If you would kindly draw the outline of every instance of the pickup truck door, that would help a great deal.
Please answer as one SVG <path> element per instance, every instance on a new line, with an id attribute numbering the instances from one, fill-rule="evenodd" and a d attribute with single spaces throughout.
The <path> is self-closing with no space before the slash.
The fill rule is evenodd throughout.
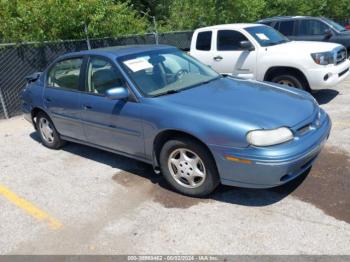
<path id="1" fill-rule="evenodd" d="M 242 49 L 241 44 L 240 46 L 241 41 L 249 41 L 242 33 L 236 30 L 226 30 L 220 30 L 214 31 L 214 50 L 215 51 L 211 52 L 212 56 L 211 60 L 210 65 L 213 69 L 222 74 L 227 74 L 244 78 L 249 79 L 255 79 L 257 74 L 256 70 L 257 56 L 257 51 L 255 50 L 250 51 Z"/>
<path id="2" fill-rule="evenodd" d="M 205 31 L 201 31 L 197 33 L 195 33 L 192 39 L 190 53 L 190 55 L 194 57 L 203 63 L 209 66 L 211 66 L 212 61 L 213 43 L 213 31 L 211 30 L 207 30 Z"/>

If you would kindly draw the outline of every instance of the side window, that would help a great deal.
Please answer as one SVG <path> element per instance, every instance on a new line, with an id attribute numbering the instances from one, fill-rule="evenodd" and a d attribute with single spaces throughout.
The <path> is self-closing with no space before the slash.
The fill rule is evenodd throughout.
<path id="1" fill-rule="evenodd" d="M 119 71 L 108 61 L 102 58 L 92 57 L 89 62 L 88 66 L 87 87 L 87 92 L 104 95 L 107 90 L 115 87 L 126 86 L 123 78 Z"/>
<path id="2" fill-rule="evenodd" d="M 197 37 L 196 48 L 197 50 L 208 51 L 211 49 L 212 32 L 210 31 L 205 31 L 207 32 L 202 32 L 198 33 Z"/>
<path id="3" fill-rule="evenodd" d="M 230 30 L 220 30 L 218 31 L 217 40 L 217 50 L 224 51 L 230 51 L 241 50 L 240 42 L 243 41 L 247 41 L 248 39 L 241 33 L 236 31 Z"/>
<path id="4" fill-rule="evenodd" d="M 290 20 L 288 21 L 281 21 L 279 24 L 279 32 L 286 36 L 290 36 L 293 35 L 294 25 L 294 21 Z"/>
<path id="5" fill-rule="evenodd" d="M 69 59 L 58 62 L 51 68 L 48 74 L 47 82 L 48 86 L 68 89 L 75 90 L 79 90 L 79 82 L 81 67 L 83 60 L 82 58 L 72 58 L 74 59 Z"/>
<path id="6" fill-rule="evenodd" d="M 320 21 L 316 20 L 310 20 L 312 19 L 308 20 L 300 20 L 298 28 L 298 35 L 306 35 L 304 36 L 311 35 L 322 35 L 324 34 L 326 29 L 328 29 L 327 25 Z"/>

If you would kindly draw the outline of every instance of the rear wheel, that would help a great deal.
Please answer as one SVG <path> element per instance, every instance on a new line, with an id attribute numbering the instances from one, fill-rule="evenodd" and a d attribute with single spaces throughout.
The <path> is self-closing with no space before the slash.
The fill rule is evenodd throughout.
<path id="1" fill-rule="evenodd" d="M 60 137 L 51 120 L 45 113 L 40 112 L 36 117 L 36 126 L 40 136 L 42 143 L 47 147 L 53 149 L 57 149 L 63 146 L 64 142 Z"/>
<path id="2" fill-rule="evenodd" d="M 209 151 L 202 145 L 190 139 L 177 139 L 175 140 L 171 140 L 165 143 L 160 154 L 160 163 L 162 174 L 170 185 L 179 192 L 186 195 L 200 197 L 210 194 L 219 184 L 219 177 L 215 163 Z"/>
<path id="3" fill-rule="evenodd" d="M 276 76 L 272 78 L 272 82 L 274 82 L 283 85 L 300 89 L 307 91 L 308 91 L 308 87 L 306 83 L 300 77 L 290 74 L 284 74 L 286 75 L 282 75 Z"/>

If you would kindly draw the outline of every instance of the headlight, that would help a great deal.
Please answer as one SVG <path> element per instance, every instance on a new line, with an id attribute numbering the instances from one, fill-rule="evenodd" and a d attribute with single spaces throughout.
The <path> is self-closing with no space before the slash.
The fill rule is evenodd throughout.
<path id="1" fill-rule="evenodd" d="M 334 64 L 335 62 L 335 60 L 333 52 L 323 52 L 321 53 L 312 53 L 311 55 L 316 64 L 323 65 Z"/>
<path id="2" fill-rule="evenodd" d="M 270 130 L 257 130 L 251 131 L 247 133 L 247 140 L 251 145 L 258 146 L 269 146 L 283 143 L 293 139 L 293 134 L 292 132 L 289 128 L 283 127 L 279 128 Z"/>

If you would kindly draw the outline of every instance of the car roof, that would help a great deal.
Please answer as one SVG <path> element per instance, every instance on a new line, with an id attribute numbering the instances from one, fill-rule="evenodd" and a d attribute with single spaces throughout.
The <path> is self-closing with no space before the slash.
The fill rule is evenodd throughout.
<path id="1" fill-rule="evenodd" d="M 282 20 L 299 19 L 305 18 L 314 19 L 322 19 L 322 17 L 305 16 L 275 16 L 273 17 L 265 18 L 258 21 L 259 22 L 266 22 L 271 21 Z"/>
<path id="2" fill-rule="evenodd" d="M 87 55 L 102 55 L 112 57 L 117 57 L 135 54 L 150 51 L 158 50 L 162 50 L 171 48 L 175 49 L 177 48 L 169 45 L 126 45 L 122 46 L 116 46 L 86 50 L 75 52 L 71 52 L 66 54 L 60 57 L 80 56 Z"/>
<path id="3" fill-rule="evenodd" d="M 201 31 L 204 30 L 221 29 L 242 29 L 255 26 L 262 26 L 261 24 L 247 23 L 234 23 L 232 24 L 223 24 L 210 26 L 206 27 L 205 27 L 200 28 L 196 29 Z"/>

